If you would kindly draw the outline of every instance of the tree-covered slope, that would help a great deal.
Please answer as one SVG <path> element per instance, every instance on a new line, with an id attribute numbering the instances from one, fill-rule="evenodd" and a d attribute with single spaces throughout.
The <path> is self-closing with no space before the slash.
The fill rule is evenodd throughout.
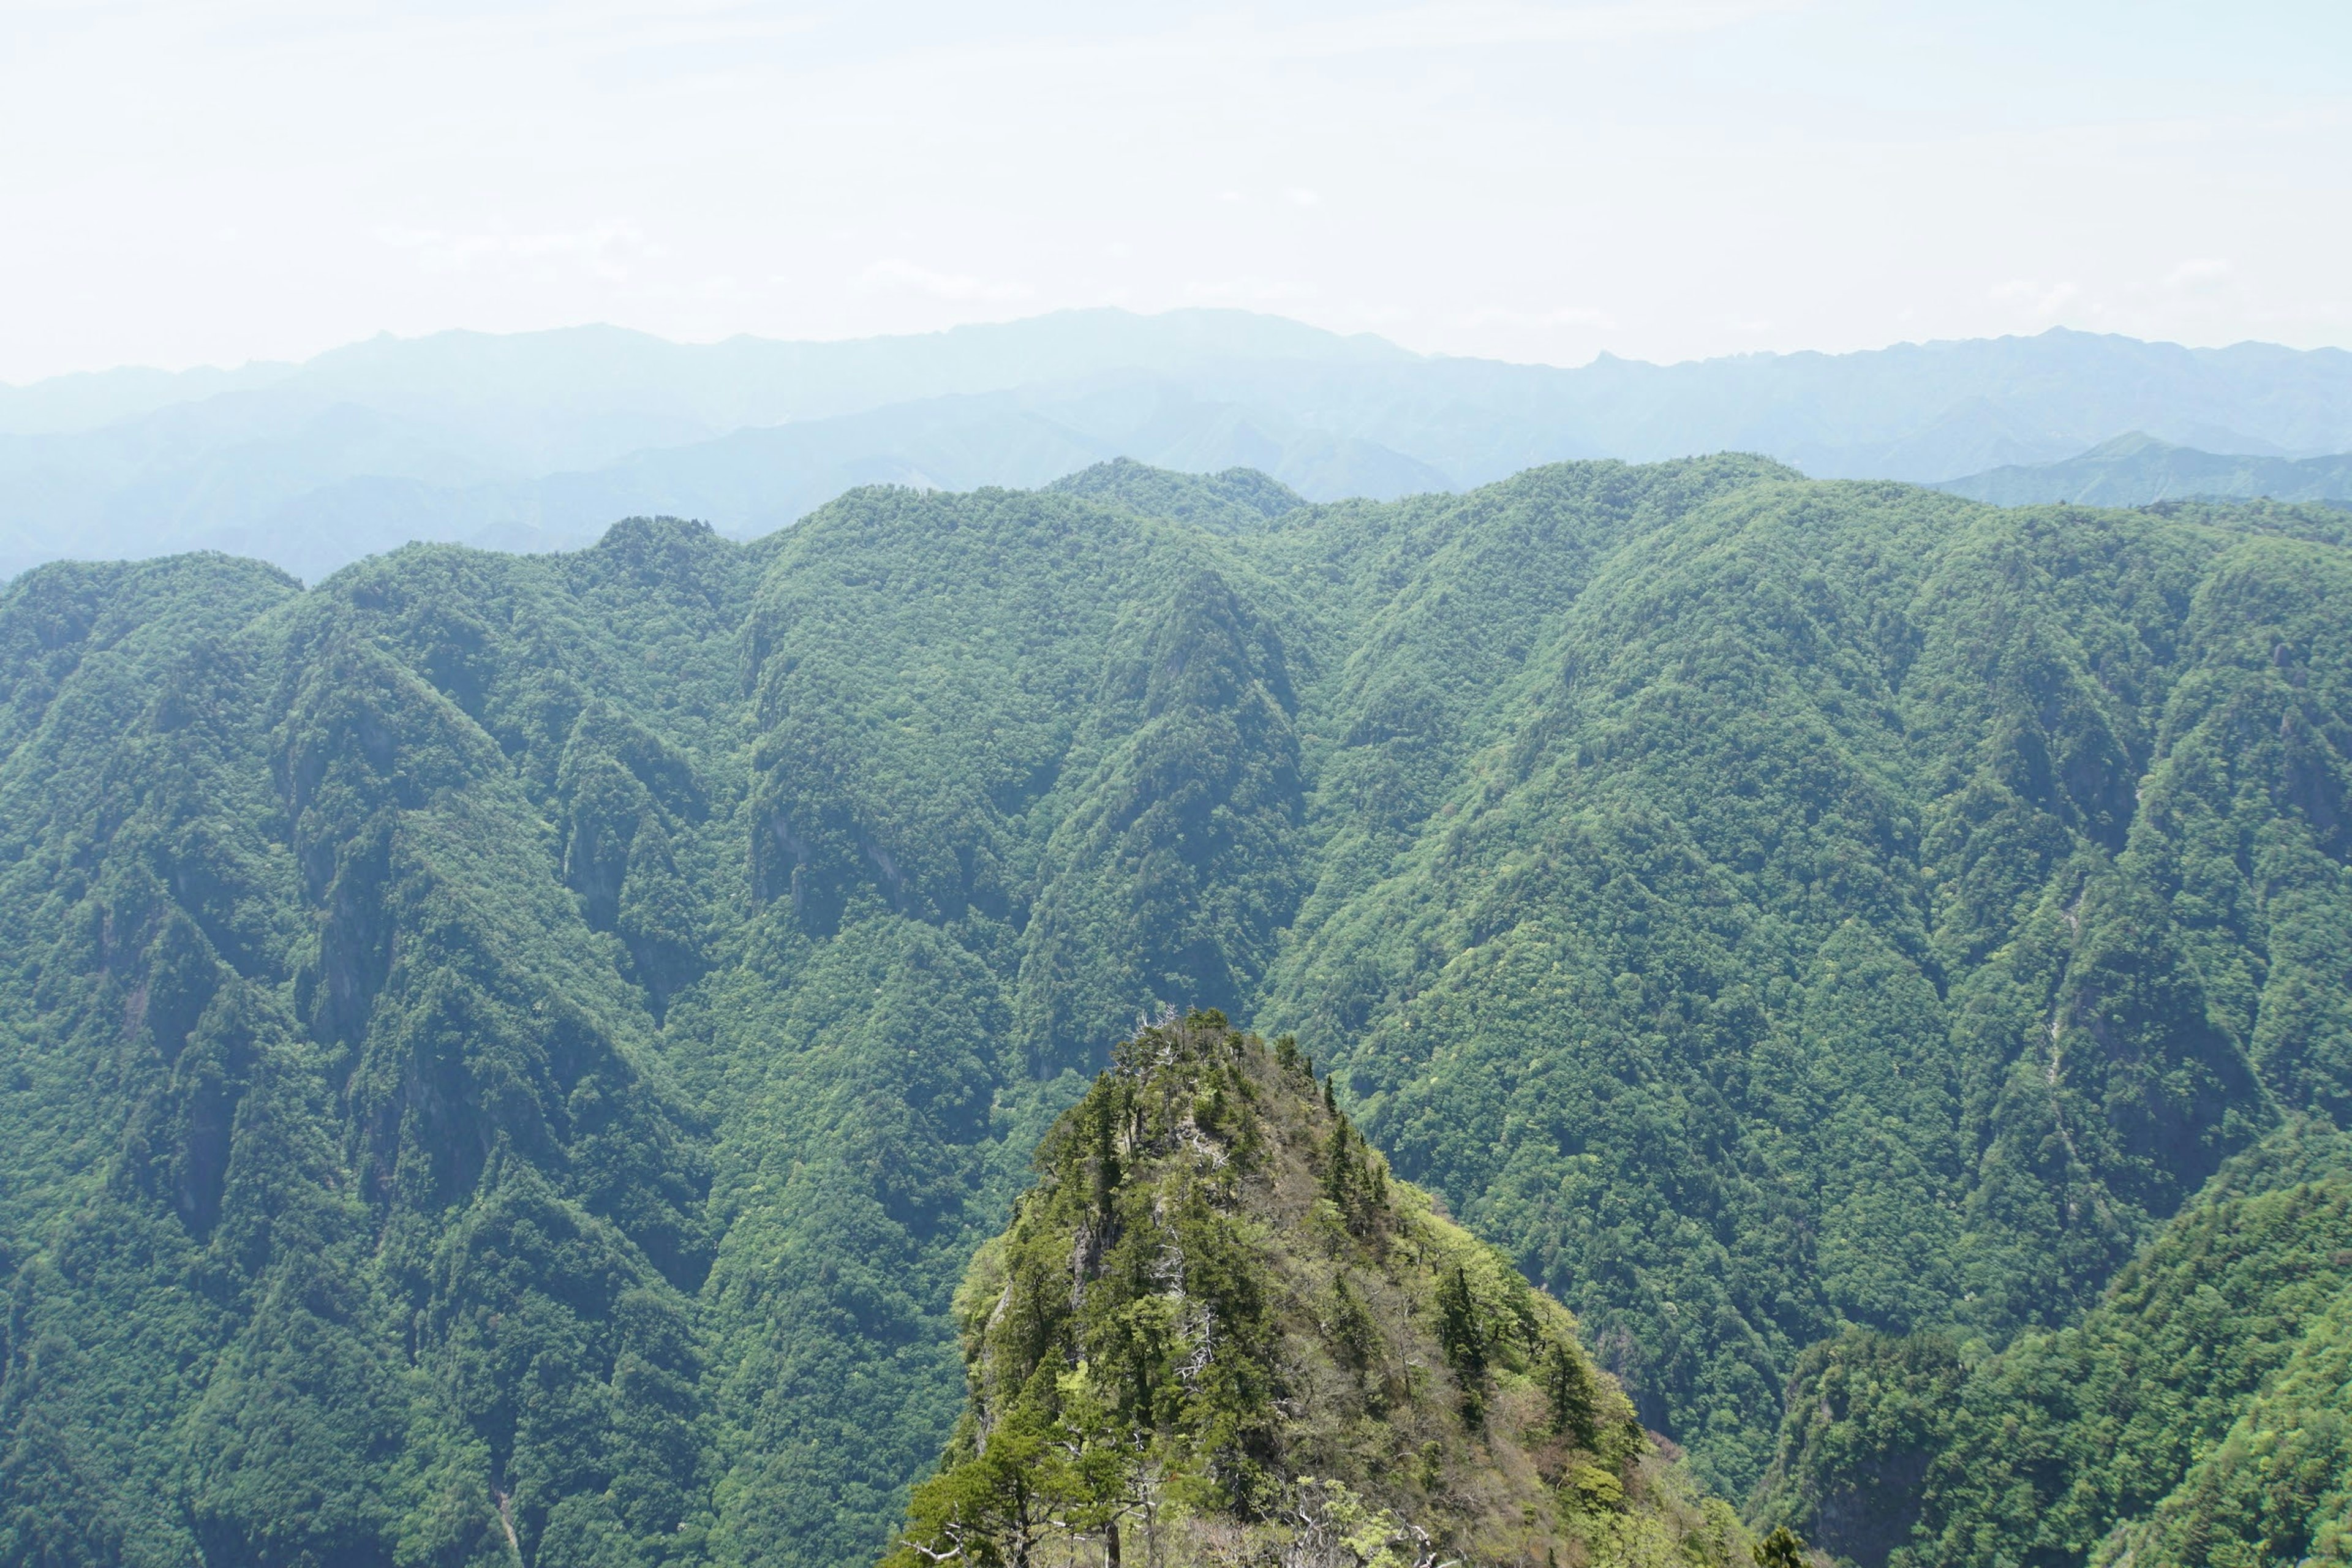
<path id="1" fill-rule="evenodd" d="M 2347 1431 L 2347 1411 L 2352 1409 L 2352 1290 L 2345 1290 L 2303 1329 L 2285 1362 L 2245 1401 L 2220 1441 L 2206 1448 L 2172 1490 L 2144 1517 L 2118 1523 L 2093 1555 L 2100 1563 L 2252 1564 L 2342 1562 L 2352 1553 L 2352 1434 Z M 2341 1249 L 2330 1260 L 2344 1267 Z"/>
<path id="2" fill-rule="evenodd" d="M 2294 1121 L 2234 1161 L 2123 1270 L 2077 1325 L 2027 1333 L 1970 1366 L 1948 1337 L 1932 1332 L 1898 1340 L 1857 1330 L 1808 1351 L 1794 1378 L 1764 1515 L 1794 1525 L 1840 1558 L 1871 1565 L 2032 1563 L 2278 1564 L 2341 1557 L 2352 1459 L 2340 1429 L 2352 1268 L 2352 1150 L 2335 1130 Z"/>
<path id="3" fill-rule="evenodd" d="M 1294 935 L 1260 1015 L 1339 1067 L 1374 1138 L 1580 1312 L 1654 1425 L 1683 1438 L 1718 1482 L 1743 1490 L 1760 1475 L 1795 1353 L 1850 1323 L 1897 1332 L 1941 1323 L 1993 1337 L 2068 1318 L 2221 1161 L 2290 1104 L 2335 1109 L 2345 971 L 2339 805 L 2347 712 L 2336 689 L 2346 563 L 2336 550 L 2124 514 L 1993 512 L 1910 492 L 1763 480 L 1693 506 L 1608 558 L 1569 605 L 1517 630 L 1530 648 L 1498 727 L 1382 872 Z M 1338 844 L 1348 803 L 1321 801 Z"/>
<path id="4" fill-rule="evenodd" d="M 982 1247 L 956 1299 L 971 1401 L 936 1476 L 919 1486 L 892 1563 L 1202 1563 L 1244 1560 L 1358 1562 L 1404 1568 L 1437 1562 L 1744 1563 L 1750 1545 L 1728 1505 L 1698 1496 L 1659 1456 L 1621 1392 L 1590 1363 L 1570 1316 L 1386 1169 L 1286 1036 L 1271 1048 L 1212 1012 L 1140 1027 L 1084 1098 L 1048 1131 L 1010 1230 Z"/>
<path id="5" fill-rule="evenodd" d="M 1302 498 L 1287 487 L 1255 469 L 1237 468 L 1209 475 L 1179 474 L 1121 458 L 1067 475 L 1045 487 L 1050 491 L 1099 500 L 1150 516 L 1170 519 L 1222 532 L 1251 531 L 1306 503 Z"/>
<path id="6" fill-rule="evenodd" d="M 1143 1014 L 1200 1006 L 1297 1034 L 1372 1143 L 1579 1317 L 1594 1356 L 1710 1486 L 1743 1497 L 1771 1461 L 1789 1374 L 1849 1330 L 1986 1347 L 2071 1324 L 2218 1170 L 2289 1115 L 2343 1117 L 2352 1089 L 2352 896 L 2346 879 L 2352 563 L 2282 508 L 2007 511 L 1906 487 L 1814 484 L 1759 458 L 1546 468 L 1465 496 L 1297 507 L 1270 482 L 1111 466 L 1055 493 L 856 491 L 786 532 L 742 546 L 691 524 L 632 521 L 577 554 L 521 558 L 424 546 L 358 564 L 315 588 L 222 556 L 32 572 L 0 595 L 0 1248 L 10 1279 L 0 1393 L 0 1562 L 853 1563 L 881 1551 L 962 1409 L 955 1284 L 1024 1183 L 1030 1152 Z"/>
<path id="7" fill-rule="evenodd" d="M 600 688 L 661 729 L 704 707 L 689 685 L 710 675 L 709 628 L 739 619 L 708 569 L 738 549 L 679 531 L 621 528 L 602 553 L 548 569 L 442 552 L 360 570 L 320 596 L 217 558 L 36 578 L 5 606 L 14 647 L 7 907 L 14 1058 L 10 1142 L 45 1178 L 12 1213 L 5 1551 L 18 1561 L 455 1561 L 500 1551 L 513 1535 L 675 1534 L 699 1494 L 693 1293 L 708 1263 L 707 1157 L 696 1111 L 667 1084 L 626 950 L 598 929 L 585 858 L 562 831 L 562 753 L 595 729 Z"/>

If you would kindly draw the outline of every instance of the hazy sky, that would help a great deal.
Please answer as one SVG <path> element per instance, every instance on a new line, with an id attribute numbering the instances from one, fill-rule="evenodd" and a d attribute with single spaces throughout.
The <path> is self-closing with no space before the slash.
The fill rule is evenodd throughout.
<path id="1" fill-rule="evenodd" d="M 300 356 L 379 331 L 513 330 L 605 320 L 676 337 L 868 335 L 1087 304 L 1247 306 L 1432 349 L 1577 364 L 1599 350 L 1653 359 L 2083 326 L 2208 344 L 2245 338 L 2352 346 L 2352 3 L 1742 3 L 1199 5 L 1072 4 L 370 4 L 320 0 L 0 0 L 0 381 L 132 362 L 174 365 Z"/>

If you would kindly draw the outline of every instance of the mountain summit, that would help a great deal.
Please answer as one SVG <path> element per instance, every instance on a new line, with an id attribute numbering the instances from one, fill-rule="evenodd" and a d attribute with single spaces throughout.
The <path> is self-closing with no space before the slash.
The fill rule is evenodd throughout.
<path id="1" fill-rule="evenodd" d="M 1392 1178 L 1287 1036 L 1268 1045 L 1204 1011 L 1140 1029 L 1040 1144 L 1034 1186 L 1007 1232 L 979 1250 L 956 1300 L 971 1399 L 938 1475 L 917 1489 L 892 1568 L 940 1563 L 1286 1562 L 1424 1568 L 1442 1560 L 1519 1563 L 1678 1560 L 1697 1565 L 1748 1561 L 1748 1542 L 1728 1505 L 1699 1498 L 1646 1436 L 1623 1394 L 1587 1356 L 1570 1312 L 1529 1286 L 1504 1257 L 1451 1223 L 1429 1194 Z"/>

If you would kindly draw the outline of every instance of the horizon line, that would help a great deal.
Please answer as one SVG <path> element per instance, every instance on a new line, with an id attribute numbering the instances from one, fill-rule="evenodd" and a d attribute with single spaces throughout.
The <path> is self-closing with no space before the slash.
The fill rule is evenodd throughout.
<path id="1" fill-rule="evenodd" d="M 2258 348 L 2296 355 L 2352 354 L 2352 350 L 2330 344 L 2304 349 L 2265 339 L 2243 338 L 2225 343 L 2197 344 L 2055 323 L 2036 332 L 1897 340 L 1873 347 L 1848 349 L 1759 349 L 1666 361 L 1623 355 L 1603 347 L 1578 364 L 1414 350 L 1372 331 L 1341 331 L 1289 316 L 1235 306 L 1176 306 L 1161 310 L 1140 310 L 1119 305 L 1066 306 L 1025 315 L 961 322 L 930 331 L 824 338 L 771 337 L 745 331 L 711 338 L 676 338 L 604 320 L 504 331 L 457 324 L 412 334 L 385 330 L 328 346 L 302 359 L 249 359 L 232 365 L 205 362 L 178 366 L 133 362 L 44 375 L 24 382 L 0 381 L 0 392 L 25 393 L 57 383 L 137 373 L 176 377 L 207 373 L 228 376 L 260 371 L 298 373 L 325 358 L 374 343 L 422 343 L 443 338 L 520 339 L 606 331 L 679 349 L 717 348 L 742 342 L 781 347 L 826 347 L 947 338 L 963 332 L 1007 329 L 1072 316 L 1117 316 L 1150 321 L 1179 316 L 1230 317 L 1282 323 L 1344 343 L 1372 342 L 1412 360 L 1498 365 L 1571 374 L 1611 363 L 1662 370 L 1728 363 L 1805 358 L 1846 359 L 1873 354 L 2066 337 L 2091 338 L 2200 354 Z M 1246 357 L 1278 359 L 1302 356 L 1274 354 Z"/>

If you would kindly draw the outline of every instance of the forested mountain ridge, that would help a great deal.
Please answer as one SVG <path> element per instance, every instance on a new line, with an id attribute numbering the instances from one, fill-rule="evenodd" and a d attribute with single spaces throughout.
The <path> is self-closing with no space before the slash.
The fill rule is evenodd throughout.
<path id="1" fill-rule="evenodd" d="M 961 1407 L 953 1286 L 1023 1184 L 1030 1150 L 1144 1010 L 1203 1005 L 1297 1034 L 1373 1142 L 1578 1315 L 1596 1357 L 1710 1484 L 1737 1498 L 1765 1475 L 1800 1357 L 1851 1330 L 1984 1345 L 2072 1323 L 2217 1171 L 2295 1113 L 2341 1118 L 2352 1091 L 2352 893 L 2345 875 L 2352 666 L 2339 515 L 2285 507 L 2006 510 L 1896 485 L 1813 483 L 1759 458 L 1542 468 L 1465 496 L 1290 507 L 1274 486 L 1110 469 L 1052 493 L 862 491 L 751 545 L 671 521 L 621 523 L 593 551 L 530 558 L 417 546 L 302 588 L 269 568 L 215 556 L 31 572 L 0 598 L 0 1034 L 6 1266 L 0 1562 L 846 1563 L 880 1551 Z"/>
<path id="2" fill-rule="evenodd" d="M 205 547 L 260 557 L 312 582 L 358 559 L 417 539 L 539 551 L 583 547 L 621 515 L 690 515 L 740 539 L 787 526 L 847 489 L 883 482 L 940 489 L 1039 486 L 1121 455 L 1181 470 L 1262 469 L 1313 500 L 1465 490 L 1546 462 L 1605 456 L 1645 461 L 1727 449 L 1763 452 L 1816 476 L 1937 482 L 2008 465 L 2049 464 L 2133 431 L 2212 453 L 2254 492 L 2290 493 L 2246 476 L 2352 448 L 2352 353 L 2253 343 L 2206 349 L 2055 329 L 2035 336 L 1908 343 L 1850 353 L 1754 353 L 1661 365 L 1601 354 L 1576 368 L 1415 353 L 1384 341 L 1236 310 L 1190 309 L 1144 315 L 1106 307 L 904 336 L 803 343 L 746 337 L 688 345 L 604 325 L 508 334 L 455 331 L 351 343 L 300 364 L 179 373 L 123 370 L 0 389 L 0 576 L 60 555 L 144 557 Z M 2176 483 L 2121 495 L 1996 474 L 1989 500 L 2123 502 L 2195 491 Z"/>
<path id="3" fill-rule="evenodd" d="M 2002 505 L 2055 502 L 2108 506 L 2136 506 L 2179 497 L 2235 498 L 2266 497 L 2277 500 L 2352 502 L 2352 456 L 2322 456 L 2296 459 L 2274 455 L 2245 456 L 2200 451 L 2133 432 L 2105 442 L 2074 458 L 2049 463 L 2003 467 L 1939 483 L 1936 488 Z"/>

